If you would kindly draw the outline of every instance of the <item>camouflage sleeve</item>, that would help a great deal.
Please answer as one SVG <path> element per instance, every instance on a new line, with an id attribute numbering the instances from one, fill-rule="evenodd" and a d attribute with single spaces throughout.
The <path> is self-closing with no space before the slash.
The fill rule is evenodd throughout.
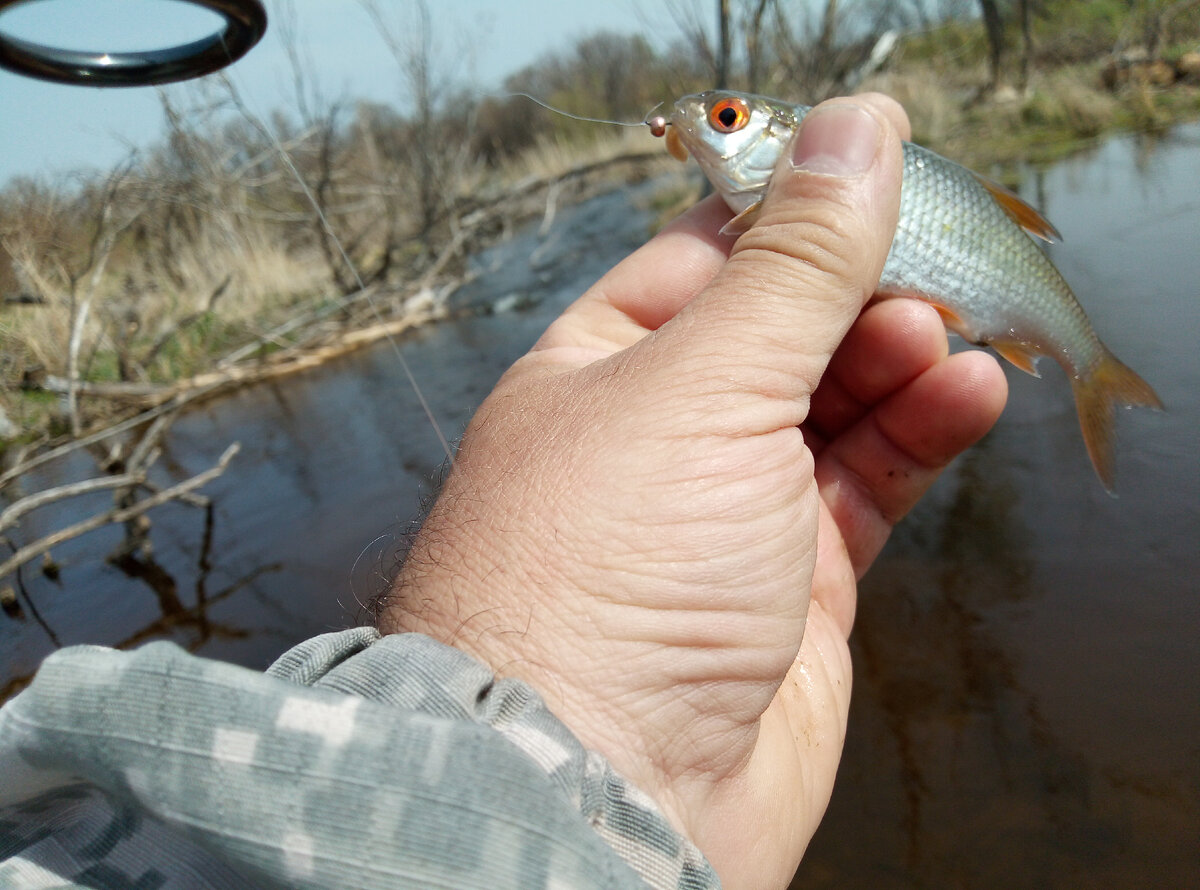
<path id="1" fill-rule="evenodd" d="M 697 849 L 673 830 L 651 800 L 580 743 L 524 682 L 498 678 L 468 655 L 417 634 L 387 636 L 363 628 L 315 637 L 288 652 L 264 674 L 189 655 L 172 644 L 156 643 L 129 654 L 90 646 L 66 649 L 46 660 L 32 686 L 0 710 L 0 885 L 4 887 L 289 888 L 387 887 L 488 888 L 716 888 L 719 880 Z"/>

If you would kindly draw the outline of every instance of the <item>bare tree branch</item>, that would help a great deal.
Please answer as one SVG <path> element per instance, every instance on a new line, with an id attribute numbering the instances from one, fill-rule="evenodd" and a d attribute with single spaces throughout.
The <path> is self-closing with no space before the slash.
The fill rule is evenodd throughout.
<path id="1" fill-rule="evenodd" d="M 180 393 L 168 401 L 124 421 L 105 428 L 83 438 L 76 439 L 31 458 L 0 474 L 0 489 L 15 479 L 36 468 L 82 448 L 87 447 L 142 425 L 162 415 L 177 410 L 183 405 L 206 394 L 209 390 L 197 387 L 184 393 Z M 210 389 L 216 389 L 214 384 Z"/>
<path id="2" fill-rule="evenodd" d="M 18 549 L 14 555 L 0 564 L 0 578 L 7 576 L 18 568 L 66 541 L 109 524 L 126 522 L 208 483 L 222 474 L 240 449 L 240 444 L 235 442 L 228 447 L 213 467 L 192 477 L 125 508 L 116 508 L 81 521 L 44 537 Z"/>
<path id="3" fill-rule="evenodd" d="M 0 512 L 0 533 L 16 526 L 22 516 L 51 503 L 85 494 L 137 485 L 145 482 L 145 470 L 138 472 L 106 477 L 94 478 L 43 490 L 14 502 Z"/>

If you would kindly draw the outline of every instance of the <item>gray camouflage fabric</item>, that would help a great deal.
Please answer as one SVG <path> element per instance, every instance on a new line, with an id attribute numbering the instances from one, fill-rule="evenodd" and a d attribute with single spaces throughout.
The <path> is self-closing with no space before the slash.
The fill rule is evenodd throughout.
<path id="1" fill-rule="evenodd" d="M 0 710 L 0 887 L 7 888 L 388 888 L 717 888 L 719 880 L 697 849 L 673 830 L 651 800 L 614 772 L 603 757 L 585 749 L 524 682 L 498 678 L 466 654 L 415 633 L 382 637 L 372 629 L 360 628 L 313 638 L 285 653 L 265 674 L 189 655 L 171 643 L 155 643 L 128 654 L 97 647 L 68 648 L 47 659 L 30 687 Z"/>

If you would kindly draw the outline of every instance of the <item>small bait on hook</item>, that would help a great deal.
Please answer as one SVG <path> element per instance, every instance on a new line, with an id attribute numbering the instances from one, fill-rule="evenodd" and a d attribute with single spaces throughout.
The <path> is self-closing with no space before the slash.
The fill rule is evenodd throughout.
<path id="1" fill-rule="evenodd" d="M 655 115 L 652 117 L 648 116 L 643 122 L 649 126 L 651 134 L 656 137 L 663 137 L 666 133 L 666 128 L 669 124 L 668 119 L 662 115 Z"/>

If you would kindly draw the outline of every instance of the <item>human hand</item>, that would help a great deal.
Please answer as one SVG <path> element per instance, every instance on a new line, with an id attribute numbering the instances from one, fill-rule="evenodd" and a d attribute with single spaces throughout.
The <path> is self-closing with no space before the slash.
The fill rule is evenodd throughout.
<path id="1" fill-rule="evenodd" d="M 379 622 L 383 631 L 421 631 L 470 653 L 499 673 L 527 680 L 577 736 L 648 794 L 711 861 L 727 887 L 781 887 L 787 884 L 829 800 L 846 726 L 852 674 L 847 641 L 854 615 L 856 582 L 878 553 L 890 530 L 952 458 L 991 428 L 1006 399 L 1005 381 L 995 361 L 980 351 L 948 356 L 945 332 L 932 308 L 902 299 L 863 308 L 877 283 L 898 215 L 904 114 L 891 100 L 871 96 L 825 104 L 803 122 L 792 159 L 781 161 L 758 222 L 735 243 L 716 234 L 730 214 L 716 198 L 702 203 L 606 275 L 551 326 L 535 347 L 506 373 L 472 421 L 441 495 L 416 540 Z"/>

